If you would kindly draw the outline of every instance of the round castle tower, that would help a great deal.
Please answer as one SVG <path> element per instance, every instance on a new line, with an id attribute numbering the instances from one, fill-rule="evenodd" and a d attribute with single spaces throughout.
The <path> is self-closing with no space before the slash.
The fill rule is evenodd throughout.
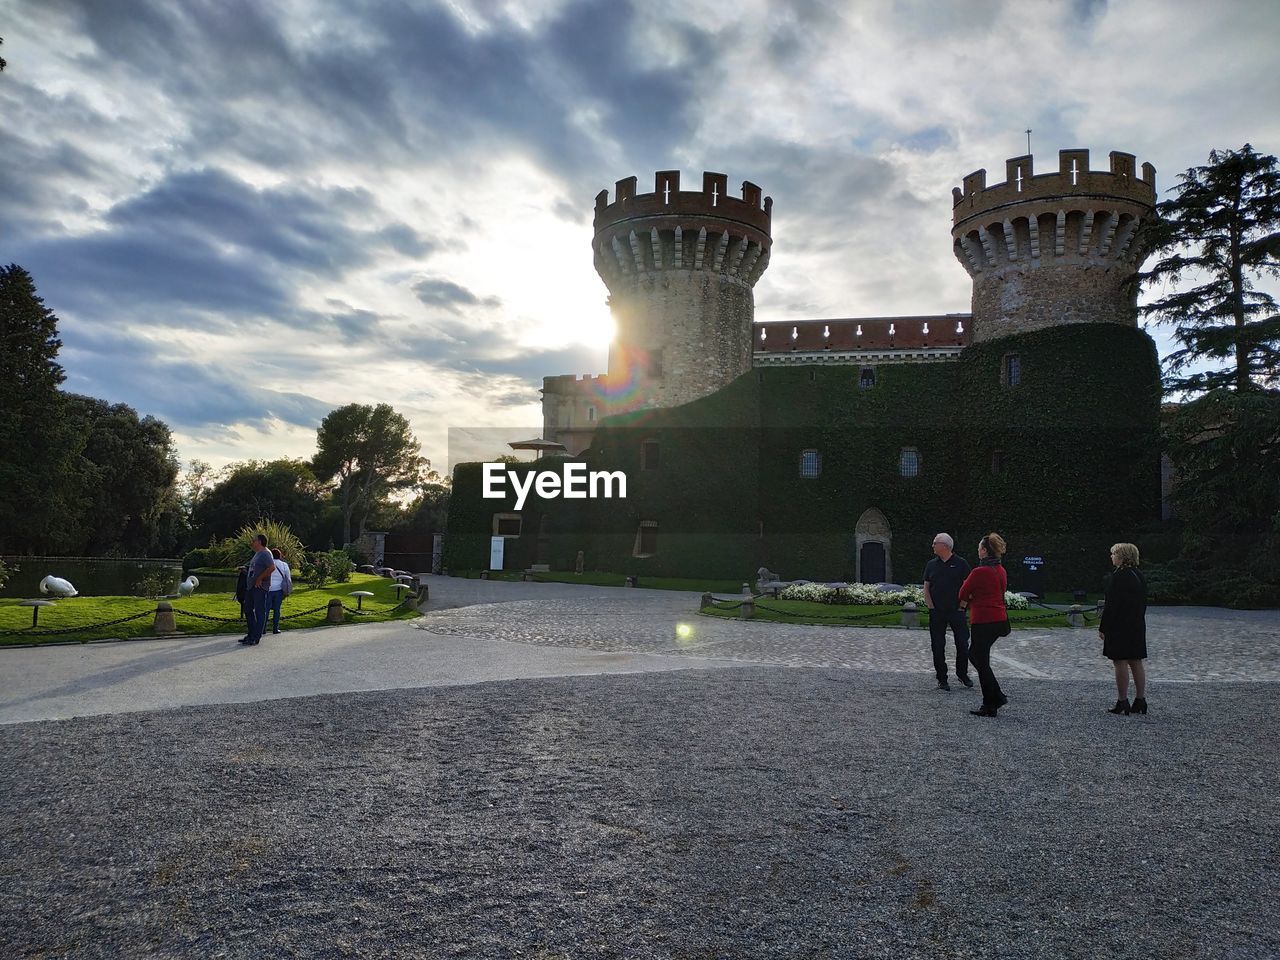
<path id="1" fill-rule="evenodd" d="M 614 203 L 606 190 L 596 195 L 593 244 L 595 268 L 608 287 L 617 331 L 609 353 L 607 381 L 617 411 L 643 406 L 672 407 L 708 395 L 750 370 L 752 361 L 753 287 L 768 265 L 772 201 L 753 183 L 743 182 L 741 199 L 728 195 L 726 175 L 704 172 L 701 191 L 681 191 L 679 171 L 658 171 L 653 193 L 636 195 L 636 177 L 617 181 Z"/>
<path id="2" fill-rule="evenodd" d="M 1111 151 L 1109 172 L 1089 170 L 1089 151 L 1072 149 L 1059 152 L 1059 171 L 1033 176 L 1031 154 L 1007 160 L 1006 182 L 987 188 L 985 168 L 964 177 L 963 188 L 953 188 L 953 246 L 956 257 L 972 277 L 973 341 L 977 342 L 1059 325 L 1099 322 L 1136 326 L 1136 287 L 1126 283 L 1148 254 L 1135 241 L 1139 227 L 1155 205 L 1155 167 L 1144 162 L 1140 179 L 1136 176 L 1134 155 Z"/>

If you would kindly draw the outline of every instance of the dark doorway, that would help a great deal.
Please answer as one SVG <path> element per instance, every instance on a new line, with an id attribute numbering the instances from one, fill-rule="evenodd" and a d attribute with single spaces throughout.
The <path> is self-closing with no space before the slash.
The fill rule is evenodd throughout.
<path id="1" fill-rule="evenodd" d="M 880 583 L 885 581 L 885 558 L 884 545 L 876 541 L 864 542 L 861 548 L 860 560 L 861 582 L 868 583 Z"/>

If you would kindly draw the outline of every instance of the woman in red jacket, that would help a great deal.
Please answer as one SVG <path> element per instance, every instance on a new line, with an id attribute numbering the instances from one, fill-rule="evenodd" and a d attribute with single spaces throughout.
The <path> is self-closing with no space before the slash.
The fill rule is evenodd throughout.
<path id="1" fill-rule="evenodd" d="M 1006 542 L 996 533 L 990 533 L 980 541 L 977 553 L 980 562 L 969 574 L 959 591 L 960 610 L 970 609 L 971 631 L 969 661 L 977 670 L 983 695 L 983 704 L 979 709 L 970 711 L 975 716 L 996 717 L 998 709 L 1009 702 L 1001 690 L 990 665 L 990 651 L 997 638 L 1008 635 L 1008 616 L 1004 598 L 1008 580 L 1001 559 L 1006 550 Z"/>

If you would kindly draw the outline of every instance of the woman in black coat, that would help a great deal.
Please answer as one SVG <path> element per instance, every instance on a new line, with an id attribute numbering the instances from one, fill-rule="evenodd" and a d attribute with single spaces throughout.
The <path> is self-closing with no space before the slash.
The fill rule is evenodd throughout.
<path id="1" fill-rule="evenodd" d="M 240 618 L 247 621 L 248 617 L 248 604 L 250 603 L 248 591 L 247 578 L 247 566 L 240 566 L 238 569 L 237 582 L 235 590 L 235 597 L 240 607 Z"/>
<path id="2" fill-rule="evenodd" d="M 1116 705 L 1108 711 L 1116 714 L 1147 713 L 1144 660 L 1147 656 L 1145 626 L 1146 592 L 1145 580 L 1138 570 L 1139 550 L 1133 543 L 1118 543 L 1111 547 L 1111 560 L 1115 568 L 1107 588 L 1099 632 L 1103 645 L 1103 655 L 1113 661 L 1118 698 Z M 1135 687 L 1135 698 L 1131 706 L 1128 697 L 1128 690 L 1130 673 Z"/>

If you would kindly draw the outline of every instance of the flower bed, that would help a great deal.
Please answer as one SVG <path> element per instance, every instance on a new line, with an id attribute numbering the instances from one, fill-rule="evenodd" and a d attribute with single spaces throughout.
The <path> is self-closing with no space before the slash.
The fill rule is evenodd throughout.
<path id="1" fill-rule="evenodd" d="M 823 603 L 837 605 L 888 605 L 901 606 L 908 602 L 913 602 L 919 607 L 924 608 L 923 588 L 910 585 L 899 590 L 885 592 L 870 584 L 859 583 L 844 585 L 810 583 L 788 586 L 779 592 L 780 599 Z M 1006 592 L 1005 596 L 1006 608 L 1013 610 L 1024 610 L 1029 608 L 1029 602 L 1017 594 Z"/>

